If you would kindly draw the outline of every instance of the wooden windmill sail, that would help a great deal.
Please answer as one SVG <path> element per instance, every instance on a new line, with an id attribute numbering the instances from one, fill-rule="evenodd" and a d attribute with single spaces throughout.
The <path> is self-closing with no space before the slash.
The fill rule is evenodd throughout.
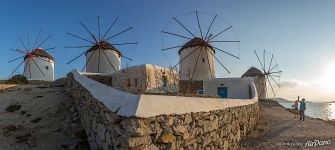
<path id="1" fill-rule="evenodd" d="M 55 59 L 48 53 L 45 51 L 51 50 L 56 48 L 58 47 L 54 47 L 43 49 L 42 47 L 52 36 L 50 35 L 44 39 L 45 40 L 40 41 L 41 35 L 41 30 L 37 31 L 39 32 L 28 31 L 28 32 L 27 36 L 23 36 L 27 38 L 26 40 L 22 40 L 21 36 L 17 36 L 20 43 L 21 44 L 16 46 L 19 48 L 11 49 L 9 49 L 16 52 L 22 54 L 22 56 L 21 56 L 9 61 L 10 63 L 18 60 L 23 59 L 21 63 L 16 67 L 12 73 L 13 75 L 24 63 L 23 75 L 29 80 L 38 80 L 53 81 L 54 79 L 54 67 Z M 35 38 L 34 42 L 30 40 L 33 39 Z"/>
<path id="2" fill-rule="evenodd" d="M 261 57 L 260 58 L 256 51 L 254 51 L 255 54 L 260 65 L 261 65 L 261 69 L 258 69 L 254 67 L 251 67 L 246 73 L 241 76 L 243 77 L 252 77 L 254 81 L 258 94 L 259 98 L 271 98 L 276 96 L 276 92 L 279 87 L 280 89 L 280 79 L 282 71 L 281 70 L 274 56 L 274 55 L 269 53 L 264 50 Z"/>
<path id="3" fill-rule="evenodd" d="M 179 62 L 173 66 L 176 67 L 179 65 L 179 69 L 180 77 L 181 82 L 188 81 L 188 87 L 190 90 L 192 81 L 199 81 L 208 80 L 216 77 L 215 61 L 218 62 L 218 65 L 223 68 L 226 72 L 230 73 L 230 69 L 227 66 L 227 60 L 223 60 L 218 54 L 220 53 L 224 55 L 239 60 L 239 45 L 240 42 L 235 35 L 235 37 L 225 36 L 225 33 L 233 29 L 231 25 L 226 26 L 220 25 L 214 25 L 219 24 L 217 15 L 208 18 L 212 19 L 205 24 L 200 18 L 201 14 L 197 12 L 190 13 L 189 17 L 194 20 L 188 20 L 188 24 L 190 21 L 189 29 L 181 20 L 176 17 L 173 17 L 173 20 L 178 27 L 171 28 L 173 29 L 180 28 L 184 30 L 180 31 L 162 31 L 162 33 L 174 38 L 173 41 L 179 41 L 176 39 L 184 40 L 188 40 L 185 42 L 178 42 L 182 45 L 176 45 L 163 48 L 162 51 L 174 49 L 179 49 L 178 53 L 179 55 Z M 238 48 L 228 50 L 224 45 L 228 43 L 236 44 Z M 191 29 L 198 30 L 192 32 Z M 203 29 L 207 26 L 206 30 Z"/>
<path id="4" fill-rule="evenodd" d="M 87 26 L 81 21 L 78 21 L 87 34 L 89 38 L 82 37 L 71 33 L 66 33 L 70 36 L 85 42 L 89 43 L 91 45 L 81 46 L 68 46 L 64 48 L 82 48 L 86 49 L 85 51 L 68 62 L 67 64 L 71 63 L 83 55 L 87 56 L 86 57 L 86 62 L 82 70 L 83 72 L 86 67 L 86 72 L 105 73 L 112 73 L 120 69 L 121 61 L 121 57 L 131 61 L 133 60 L 125 56 L 117 46 L 130 45 L 138 44 L 135 42 L 121 42 L 123 43 L 112 42 L 115 38 L 121 36 L 126 33 L 130 31 L 134 27 L 129 27 L 115 33 L 111 35 L 109 34 L 113 31 L 113 27 L 119 22 L 117 18 L 110 24 L 104 33 L 101 32 L 101 20 L 99 16 L 97 16 L 96 25 L 97 30 L 98 30 L 96 34 L 89 30 Z"/>

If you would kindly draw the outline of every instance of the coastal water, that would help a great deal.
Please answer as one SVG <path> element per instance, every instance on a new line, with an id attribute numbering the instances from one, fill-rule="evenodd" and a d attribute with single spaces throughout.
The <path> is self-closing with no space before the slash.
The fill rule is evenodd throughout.
<path id="1" fill-rule="evenodd" d="M 307 102 L 306 104 L 306 108 L 305 112 L 306 116 L 308 116 L 314 118 L 319 118 L 325 120 L 335 120 L 335 103 L 327 103 L 311 102 Z M 291 104 L 292 106 L 293 102 L 281 102 L 283 103 L 279 103 L 286 108 L 291 108 Z"/>

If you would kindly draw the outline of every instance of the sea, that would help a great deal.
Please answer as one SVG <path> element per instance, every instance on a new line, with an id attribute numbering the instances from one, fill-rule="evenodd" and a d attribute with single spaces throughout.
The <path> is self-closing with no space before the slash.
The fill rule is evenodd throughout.
<path id="1" fill-rule="evenodd" d="M 325 120 L 335 120 L 335 103 L 317 102 L 307 102 L 306 105 L 305 115 L 313 118 L 317 118 Z M 286 108 L 293 108 L 291 107 L 294 102 L 279 102 L 280 104 Z"/>

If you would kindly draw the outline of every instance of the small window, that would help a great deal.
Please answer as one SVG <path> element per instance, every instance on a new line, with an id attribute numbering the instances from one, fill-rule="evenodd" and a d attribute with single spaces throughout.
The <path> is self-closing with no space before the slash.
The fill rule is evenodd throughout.
<path id="1" fill-rule="evenodd" d="M 45 69 L 48 70 L 49 70 L 49 66 L 45 66 Z"/>
<path id="2" fill-rule="evenodd" d="M 205 62 L 205 58 L 202 58 L 202 62 Z"/>

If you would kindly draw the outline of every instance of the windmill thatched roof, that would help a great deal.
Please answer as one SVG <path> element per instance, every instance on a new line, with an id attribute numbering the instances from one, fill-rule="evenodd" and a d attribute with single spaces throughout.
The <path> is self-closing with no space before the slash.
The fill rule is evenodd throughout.
<path id="1" fill-rule="evenodd" d="M 264 77 L 264 76 L 263 72 L 258 69 L 254 67 L 252 67 L 246 71 L 242 76 L 243 77 Z"/>
<path id="2" fill-rule="evenodd" d="M 51 55 L 41 48 L 36 48 L 35 50 L 30 53 L 33 54 L 35 56 L 37 56 L 47 58 L 51 60 L 55 61 L 54 57 L 51 56 Z"/>
<path id="3" fill-rule="evenodd" d="M 100 41 L 98 46 L 98 44 L 97 44 L 93 46 L 89 49 L 87 50 L 85 55 L 87 55 L 87 53 L 92 51 L 100 49 L 99 48 L 99 45 L 101 49 L 105 50 L 109 50 L 117 52 L 120 57 L 122 55 L 120 51 L 111 44 L 109 42 L 105 41 Z"/>
<path id="4" fill-rule="evenodd" d="M 206 41 L 200 38 L 196 37 L 194 38 L 186 43 L 186 44 L 183 45 L 178 52 L 180 55 L 180 52 L 184 49 L 189 47 L 202 46 L 211 48 L 215 54 L 215 51 L 213 47 Z"/>

